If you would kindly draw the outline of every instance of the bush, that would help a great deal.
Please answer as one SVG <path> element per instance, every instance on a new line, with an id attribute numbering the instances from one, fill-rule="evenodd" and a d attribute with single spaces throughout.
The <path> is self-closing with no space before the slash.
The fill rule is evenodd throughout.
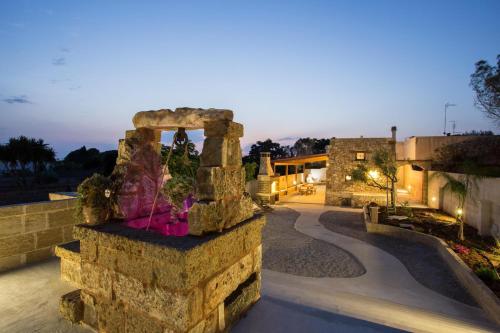
<path id="1" fill-rule="evenodd" d="M 482 280 L 488 282 L 498 281 L 499 279 L 498 275 L 495 269 L 489 267 L 483 266 L 481 266 L 475 270 L 476 275 Z"/>
<path id="2" fill-rule="evenodd" d="M 187 198 L 189 194 L 193 194 L 194 190 L 194 185 L 195 181 L 193 177 L 191 177 L 184 175 L 175 175 L 169 180 L 168 180 L 164 186 L 164 192 L 170 202 L 179 209 L 182 209 L 183 205 L 183 201 Z"/>
<path id="3" fill-rule="evenodd" d="M 255 162 L 248 162 L 244 164 L 246 179 L 247 182 L 252 180 L 256 179 L 256 171 L 258 167 L 257 163 Z"/>
<path id="4" fill-rule="evenodd" d="M 84 208 L 90 208 L 94 217 L 98 219 L 108 219 L 111 215 L 113 202 L 111 197 L 107 198 L 105 194 L 106 189 L 113 192 L 113 183 L 109 178 L 96 173 L 82 182 L 77 188 L 78 196 L 76 214 L 76 218 L 81 221 L 84 221 Z"/>

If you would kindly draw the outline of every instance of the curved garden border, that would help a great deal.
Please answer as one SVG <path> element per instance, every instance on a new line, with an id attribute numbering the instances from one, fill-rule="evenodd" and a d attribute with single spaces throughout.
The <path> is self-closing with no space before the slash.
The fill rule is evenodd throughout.
<path id="1" fill-rule="evenodd" d="M 387 235 L 409 240 L 419 242 L 436 249 L 438 253 L 454 273 L 459 280 L 467 289 L 472 296 L 494 322 L 500 325 L 500 300 L 475 274 L 449 246 L 442 240 L 434 236 L 393 226 L 376 223 L 371 223 L 367 206 L 363 206 L 363 210 L 364 220 L 367 232 Z"/>

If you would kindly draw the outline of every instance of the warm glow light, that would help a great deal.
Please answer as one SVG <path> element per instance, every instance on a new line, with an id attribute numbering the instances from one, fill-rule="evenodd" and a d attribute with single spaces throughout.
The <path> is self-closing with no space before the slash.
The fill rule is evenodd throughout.
<path id="1" fill-rule="evenodd" d="M 409 185 L 407 186 L 408 190 L 411 190 L 413 188 L 411 187 L 413 186 Z"/>
<path id="2" fill-rule="evenodd" d="M 457 214 L 459 217 L 462 216 L 463 212 L 464 211 L 460 208 L 457 209 Z"/>
<path id="3" fill-rule="evenodd" d="M 271 191 L 272 193 L 276 192 L 276 181 L 273 181 L 271 185 Z"/>
<path id="4" fill-rule="evenodd" d="M 373 179 L 377 179 L 379 176 L 379 172 L 376 170 L 370 170 L 368 173 L 371 178 Z"/>
<path id="5" fill-rule="evenodd" d="M 349 181 L 353 178 L 349 175 L 346 175 L 345 178 L 346 181 Z"/>
<path id="6" fill-rule="evenodd" d="M 436 201 L 436 197 L 433 196 L 431 199 L 434 203 Z"/>
<path id="7" fill-rule="evenodd" d="M 297 184 L 296 180 L 293 180 L 293 185 L 296 185 Z"/>

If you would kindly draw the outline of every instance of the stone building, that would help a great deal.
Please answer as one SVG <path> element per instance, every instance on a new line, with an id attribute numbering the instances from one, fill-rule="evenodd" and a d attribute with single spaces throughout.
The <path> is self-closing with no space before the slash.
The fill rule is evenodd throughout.
<path id="1" fill-rule="evenodd" d="M 381 184 L 385 184 L 386 180 L 373 164 L 372 159 L 373 153 L 377 150 L 384 149 L 390 152 L 395 158 L 396 152 L 396 128 L 392 127 L 392 137 L 384 138 L 332 138 L 328 152 L 328 161 L 326 175 L 326 183 L 325 204 L 338 206 L 342 205 L 355 206 L 367 201 L 373 201 L 385 204 L 387 192 L 367 185 L 363 183 L 353 181 L 351 176 L 352 172 L 358 165 L 363 164 Z"/>

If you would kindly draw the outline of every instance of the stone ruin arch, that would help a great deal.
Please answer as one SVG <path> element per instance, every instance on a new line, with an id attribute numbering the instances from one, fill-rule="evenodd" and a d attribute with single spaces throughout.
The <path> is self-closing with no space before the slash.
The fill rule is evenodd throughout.
<path id="1" fill-rule="evenodd" d="M 57 250 L 61 259 L 61 272 L 80 288 L 61 297 L 60 306 L 62 315 L 75 323 L 83 323 L 100 332 L 227 332 L 260 298 L 262 259 L 262 230 L 266 217 L 253 211 L 253 201 L 244 192 L 245 174 L 241 159 L 240 139 L 243 135 L 243 126 L 233 121 L 233 113 L 229 110 L 180 108 L 174 111 L 166 110 L 139 112 L 134 117 L 135 130 L 127 131 L 124 139 L 120 140 L 117 164 L 112 175 L 113 197 L 118 203 L 114 209 L 115 216 L 125 219 L 125 223 L 80 224 L 74 227 L 73 233 L 78 243 L 78 250 Z M 177 237 L 165 237 L 164 233 L 130 227 L 129 222 L 143 221 L 148 218 L 156 191 L 163 183 L 160 150 L 160 134 L 162 130 L 176 130 L 180 128 L 191 129 L 204 129 L 205 138 L 195 182 L 196 202 L 187 210 L 190 236 L 183 233 Z M 166 221 L 171 211 L 162 214 L 161 205 L 169 205 L 163 195 L 159 201 L 157 219 Z M 187 223 L 183 221 L 168 226 Z"/>
<path id="2" fill-rule="evenodd" d="M 152 209 L 155 193 L 162 184 L 161 143 L 161 131 L 172 131 L 181 128 L 188 130 L 203 129 L 205 138 L 195 181 L 194 195 L 197 200 L 188 211 L 189 235 L 200 235 L 213 231 L 220 231 L 235 225 L 253 216 L 253 201 L 245 192 L 245 172 L 242 162 L 240 139 L 243 135 L 243 125 L 233 121 L 233 114 L 232 110 L 191 108 L 184 107 L 173 110 L 167 109 L 138 112 L 133 118 L 134 130 L 126 131 L 125 138 L 119 141 L 117 163 L 112 176 L 120 185 L 117 191 L 117 204 L 114 210 L 117 217 L 130 219 L 148 216 Z M 160 212 L 169 204 L 166 198 L 160 192 L 154 213 Z"/>

